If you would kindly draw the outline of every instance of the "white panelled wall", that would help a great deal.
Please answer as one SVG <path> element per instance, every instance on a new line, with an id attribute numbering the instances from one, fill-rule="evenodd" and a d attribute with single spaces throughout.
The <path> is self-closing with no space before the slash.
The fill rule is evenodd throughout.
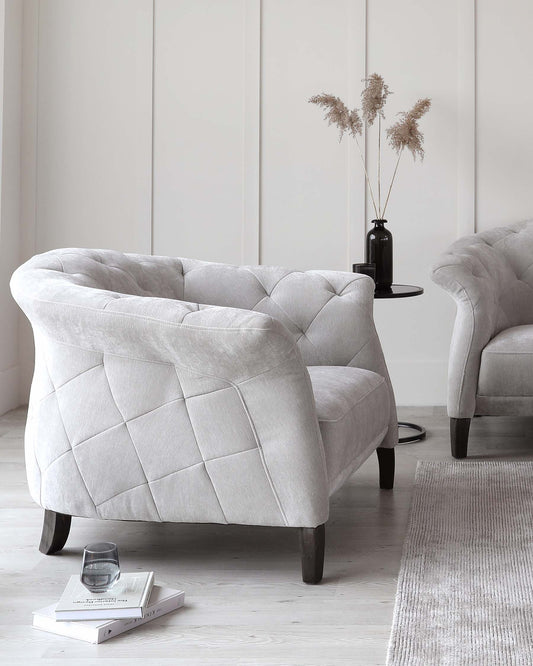
<path id="1" fill-rule="evenodd" d="M 533 15 L 530 0 L 484 1 L 471 0 L 191 0 L 24 0 L 22 90 L 21 258 L 59 246 L 108 247 L 128 251 L 186 256 L 222 262 L 276 264 L 294 268 L 350 270 L 352 262 L 364 260 L 364 236 L 373 215 L 354 144 L 345 138 L 339 145 L 336 130 L 326 125 L 318 108 L 306 102 L 311 95 L 323 91 L 339 95 L 352 106 L 358 104 L 362 77 L 375 71 L 381 73 L 395 94 L 389 98 L 387 124 L 421 97 L 431 96 L 434 107 L 421 124 L 426 137 L 426 160 L 421 164 L 404 156 L 386 216 L 394 236 L 395 281 L 424 286 L 422 298 L 377 302 L 374 313 L 400 405 L 445 404 L 447 356 L 455 309 L 447 296 L 432 285 L 428 272 L 437 255 L 460 235 L 533 215 L 533 125 L 529 120 L 533 89 L 528 75 L 533 49 L 529 36 Z M 21 323 L 22 399 L 26 396 L 31 365 L 29 330 Z M 372 128 L 365 139 L 369 172 L 376 173 L 376 136 Z M 394 164 L 391 153 L 383 158 L 384 182 L 389 180 Z"/>

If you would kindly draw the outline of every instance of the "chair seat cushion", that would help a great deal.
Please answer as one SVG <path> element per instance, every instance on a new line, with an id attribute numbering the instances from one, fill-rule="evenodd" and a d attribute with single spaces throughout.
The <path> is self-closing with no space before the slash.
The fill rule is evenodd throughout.
<path id="1" fill-rule="evenodd" d="M 376 373 L 358 368 L 334 366 L 309 366 L 308 370 L 311 378 L 315 400 L 318 419 L 325 452 L 330 494 L 340 487 L 353 471 L 361 465 L 372 452 L 380 445 L 388 430 L 390 415 L 390 404 L 389 391 L 384 378 Z"/>
<path id="2" fill-rule="evenodd" d="M 478 396 L 501 397 L 533 397 L 533 325 L 522 325 L 503 330 L 488 343 L 482 352 L 478 386 Z"/>

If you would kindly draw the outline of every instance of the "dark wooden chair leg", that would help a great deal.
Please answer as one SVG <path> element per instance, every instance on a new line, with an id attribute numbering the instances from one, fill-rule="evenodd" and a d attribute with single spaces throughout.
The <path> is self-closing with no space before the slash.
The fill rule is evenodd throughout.
<path id="1" fill-rule="evenodd" d="M 379 483 L 381 489 L 393 489 L 394 485 L 395 469 L 395 448 L 377 448 L 376 450 L 378 458 L 379 468 Z"/>
<path id="2" fill-rule="evenodd" d="M 450 418 L 450 427 L 451 449 L 452 456 L 457 459 L 465 458 L 467 456 L 468 440 L 471 418 Z"/>
<path id="3" fill-rule="evenodd" d="M 48 510 L 45 510 L 41 541 L 39 547 L 40 552 L 49 555 L 59 552 L 64 546 L 67 540 L 69 534 L 71 523 L 71 516 Z"/>
<path id="4" fill-rule="evenodd" d="M 303 582 L 310 584 L 317 584 L 322 580 L 323 572 L 325 544 L 325 525 L 323 524 L 315 528 L 300 528 L 301 561 L 302 563 L 302 576 Z"/>

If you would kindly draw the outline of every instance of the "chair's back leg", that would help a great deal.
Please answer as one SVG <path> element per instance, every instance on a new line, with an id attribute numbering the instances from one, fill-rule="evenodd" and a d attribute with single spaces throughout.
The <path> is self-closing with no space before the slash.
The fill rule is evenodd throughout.
<path id="1" fill-rule="evenodd" d="M 323 572 L 325 544 L 325 525 L 323 524 L 315 528 L 300 528 L 301 561 L 302 563 L 302 576 L 303 582 L 311 584 L 317 584 L 322 580 Z"/>
<path id="2" fill-rule="evenodd" d="M 47 554 L 53 554 L 61 550 L 64 546 L 67 540 L 69 534 L 71 523 L 71 516 L 49 510 L 45 510 L 41 541 L 39 547 L 40 552 Z"/>
<path id="3" fill-rule="evenodd" d="M 394 485 L 395 471 L 395 448 L 377 448 L 376 450 L 378 458 L 379 468 L 379 483 L 381 489 L 392 489 Z"/>
<path id="4" fill-rule="evenodd" d="M 454 458 L 458 459 L 465 458 L 467 455 L 469 431 L 471 419 L 469 418 L 450 418 L 451 453 Z"/>

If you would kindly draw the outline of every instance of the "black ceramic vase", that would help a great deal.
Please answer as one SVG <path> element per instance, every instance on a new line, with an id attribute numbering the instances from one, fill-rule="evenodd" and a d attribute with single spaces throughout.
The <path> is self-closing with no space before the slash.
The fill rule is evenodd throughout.
<path id="1" fill-rule="evenodd" d="M 390 289 L 393 281 L 393 238 L 391 232 L 384 226 L 387 220 L 380 219 L 371 220 L 374 226 L 367 234 L 366 241 L 366 263 L 375 263 L 375 275 L 376 291 L 385 291 Z"/>

